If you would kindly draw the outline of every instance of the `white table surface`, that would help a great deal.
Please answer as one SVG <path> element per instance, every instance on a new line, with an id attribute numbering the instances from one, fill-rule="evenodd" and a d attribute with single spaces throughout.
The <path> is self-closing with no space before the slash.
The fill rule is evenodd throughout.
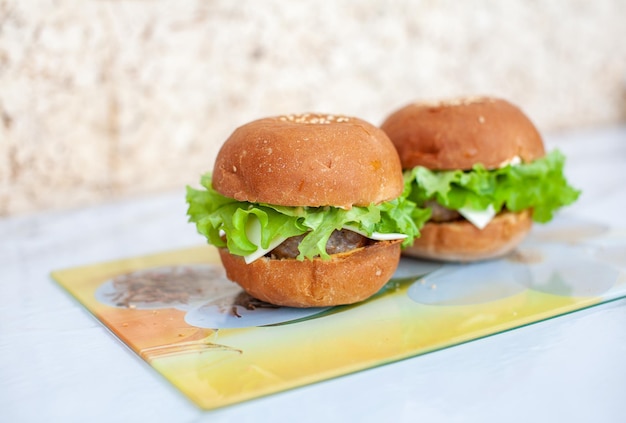
<path id="1" fill-rule="evenodd" d="M 95 422 L 199 422 L 318 421 L 535 422 L 539 421 L 626 422 L 626 300 L 619 300 L 429 354 L 217 410 L 201 411 L 112 335 L 81 306 L 48 277 L 51 270 L 203 244 L 194 227 L 186 222 L 183 187 L 181 191 L 77 210 L 39 214 L 0 220 L 0 422 L 76 421 Z M 568 157 L 567 172 L 570 182 L 585 191 L 579 202 L 565 213 L 623 228 L 626 211 L 626 126 L 586 130 L 545 136 L 548 150 L 558 146 Z"/>

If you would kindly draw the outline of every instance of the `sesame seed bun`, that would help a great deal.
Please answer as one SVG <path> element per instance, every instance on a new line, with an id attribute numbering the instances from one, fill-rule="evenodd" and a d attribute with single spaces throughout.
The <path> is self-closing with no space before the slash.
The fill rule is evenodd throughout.
<path id="1" fill-rule="evenodd" d="M 228 138 L 218 154 L 213 171 L 213 188 L 222 195 L 242 201 L 294 207 L 306 206 L 311 207 L 330 206 L 347 209 L 357 206 L 368 206 L 397 198 L 402 194 L 404 183 L 400 161 L 394 146 L 382 130 L 360 119 L 352 117 L 316 114 L 273 117 L 257 120 L 240 127 Z M 277 305 L 296 307 L 319 307 L 354 303 L 365 299 L 374 294 L 391 278 L 400 260 L 401 241 L 372 241 L 363 246 L 331 255 L 327 260 L 319 258 L 307 259 L 261 257 L 247 265 L 243 257 L 232 254 L 222 247 L 219 251 L 227 276 L 255 298 Z"/>
<path id="2" fill-rule="evenodd" d="M 516 106 L 504 100 L 490 97 L 477 97 L 456 99 L 435 103 L 418 103 L 410 104 L 396 111 L 385 120 L 381 127 L 388 135 L 396 147 L 404 169 L 411 169 L 417 166 L 421 166 L 434 170 L 470 170 L 476 163 L 481 163 L 488 169 L 496 168 L 518 156 L 524 162 L 530 162 L 545 155 L 542 138 L 530 119 Z"/>
<path id="3" fill-rule="evenodd" d="M 240 127 L 229 137 L 218 153 L 213 172 L 213 187 L 222 195 L 242 201 L 288 206 L 333 206 L 348 209 L 355 205 L 362 206 L 379 203 L 396 198 L 402 193 L 403 185 L 400 162 L 396 150 L 384 132 L 378 128 L 360 119 L 352 117 L 316 114 L 273 117 L 257 120 Z"/>
<path id="4" fill-rule="evenodd" d="M 416 103 L 405 106 L 388 116 L 381 127 L 388 135 L 398 150 L 403 169 L 407 170 L 419 166 L 434 170 L 471 170 L 473 166 L 480 163 L 488 169 L 495 169 L 507 164 L 517 157 L 526 164 L 545 155 L 544 145 L 541 136 L 529 118 L 516 106 L 504 100 L 490 97 L 474 97 L 454 99 L 435 103 Z M 527 210 L 519 213 L 503 212 L 497 215 L 482 231 L 463 218 L 444 222 L 429 221 L 421 230 L 421 235 L 412 246 L 404 250 L 403 255 L 436 260 L 469 262 L 494 258 L 509 253 L 522 241 L 532 226 L 532 210 Z"/>
<path id="5" fill-rule="evenodd" d="M 377 293 L 391 278 L 399 263 L 401 251 L 401 240 L 379 242 L 347 252 L 332 255 L 330 260 L 315 259 L 300 261 L 296 259 L 286 259 L 276 260 L 264 257 L 246 265 L 242 257 L 230 254 L 226 249 L 220 247 L 219 252 L 228 278 L 236 282 L 247 292 L 254 297 L 272 304 L 294 307 L 320 307 L 354 303 L 362 301 Z"/>

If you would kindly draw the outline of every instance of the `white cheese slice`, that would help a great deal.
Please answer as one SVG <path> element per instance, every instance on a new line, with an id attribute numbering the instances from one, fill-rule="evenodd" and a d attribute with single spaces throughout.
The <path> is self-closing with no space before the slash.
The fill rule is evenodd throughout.
<path id="1" fill-rule="evenodd" d="M 370 239 L 380 241 L 384 241 L 402 239 L 408 238 L 406 234 L 394 233 L 384 233 L 374 232 L 370 235 L 367 235 L 366 233 L 359 230 L 355 227 L 351 226 L 344 226 L 343 230 L 344 229 L 352 231 Z"/>
<path id="2" fill-rule="evenodd" d="M 517 156 L 513 156 L 510 160 L 505 160 L 505 161 L 501 163 L 499 167 L 502 168 L 508 165 L 514 166 L 518 165 L 522 163 L 522 161 L 520 157 L 516 155 Z"/>
<path id="3" fill-rule="evenodd" d="M 261 248 L 261 224 L 255 216 L 250 216 L 246 225 L 246 235 L 251 242 L 257 246 L 257 250 L 243 257 L 247 265 L 252 262 L 263 256 L 275 248 L 288 238 L 284 237 L 278 237 L 271 241 L 268 248 Z"/>
<path id="4" fill-rule="evenodd" d="M 496 214 L 494 209 L 492 205 L 489 205 L 487 209 L 483 210 L 475 210 L 467 207 L 459 209 L 458 208 L 458 212 L 480 230 L 484 229 L 495 216 Z"/>

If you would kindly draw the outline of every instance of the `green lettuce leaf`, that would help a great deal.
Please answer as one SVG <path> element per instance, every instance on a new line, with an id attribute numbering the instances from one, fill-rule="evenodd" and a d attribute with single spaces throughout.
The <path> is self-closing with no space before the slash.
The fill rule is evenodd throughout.
<path id="1" fill-rule="evenodd" d="M 546 222 L 552 219 L 556 210 L 572 203 L 579 197 L 580 191 L 570 186 L 563 173 L 565 158 L 563 154 L 556 150 L 543 157 L 527 164 L 508 165 L 498 169 L 488 170 L 478 163 L 471 171 L 432 171 L 422 167 L 417 167 L 405 173 L 405 178 L 411 182 L 407 195 L 410 200 L 422 207 L 427 200 L 433 200 L 447 208 L 455 210 L 465 207 L 483 211 L 491 204 L 497 213 L 504 208 L 515 212 L 530 208 L 533 208 L 533 219 L 538 222 Z"/>
<path id="2" fill-rule="evenodd" d="M 243 256 L 253 253 L 258 248 L 246 235 L 246 225 L 252 215 L 259 221 L 261 228 L 261 246 L 266 249 L 277 236 L 288 237 L 306 234 L 299 246 L 299 260 L 310 259 L 319 256 L 325 259 L 331 258 L 326 251 L 326 243 L 333 231 L 346 227 L 352 227 L 369 236 L 374 232 L 387 233 L 400 233 L 408 236 L 403 241 L 403 246 L 411 245 L 413 241 L 419 234 L 419 229 L 430 216 L 430 210 L 418 208 L 404 196 L 382 204 L 363 207 L 354 207 L 349 210 L 331 207 L 290 207 L 238 201 L 221 195 L 212 188 L 211 175 L 207 173 L 200 178 L 203 189 L 187 188 L 187 199 L 189 221 L 195 223 L 199 233 L 205 236 L 210 244 L 220 247 L 227 247 L 232 254 Z"/>

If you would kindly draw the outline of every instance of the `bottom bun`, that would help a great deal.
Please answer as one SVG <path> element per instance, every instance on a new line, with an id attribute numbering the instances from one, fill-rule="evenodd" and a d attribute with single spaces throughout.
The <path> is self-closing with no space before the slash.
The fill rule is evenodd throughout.
<path id="1" fill-rule="evenodd" d="M 421 230 L 421 237 L 415 240 L 414 244 L 403 251 L 404 255 L 414 257 L 442 261 L 471 262 L 499 257 L 511 252 L 525 237 L 532 227 L 531 210 L 527 210 L 517 213 L 505 212 L 498 214 L 484 229 L 480 230 L 466 220 L 439 223 L 427 222 Z"/>
<path id="2" fill-rule="evenodd" d="M 264 256 L 247 265 L 242 257 L 230 254 L 225 248 L 218 249 L 228 278 L 238 284 L 250 295 L 260 300 L 277 305 L 295 307 L 316 307 L 331 306 L 355 303 L 367 299 L 379 291 L 391 278 L 399 263 L 401 252 L 401 241 L 381 241 L 349 252 L 331 255 L 331 260 L 317 259 L 300 261 L 295 259 L 271 259 Z"/>

